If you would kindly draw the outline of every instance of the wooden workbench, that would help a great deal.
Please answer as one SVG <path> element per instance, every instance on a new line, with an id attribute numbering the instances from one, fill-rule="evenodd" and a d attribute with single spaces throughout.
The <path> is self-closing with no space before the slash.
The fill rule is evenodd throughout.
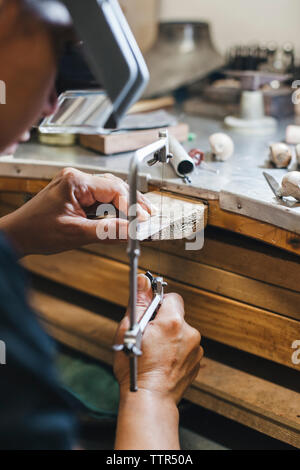
<path id="1" fill-rule="evenodd" d="M 170 171 L 165 173 L 164 191 L 178 198 L 185 198 L 204 203 L 207 208 L 207 224 L 204 248 L 199 251 L 185 251 L 183 241 L 143 243 L 140 269 L 149 269 L 166 277 L 170 289 L 182 294 L 185 300 L 187 320 L 203 334 L 206 355 L 197 379 L 185 396 L 191 401 L 300 449 L 300 390 L 299 379 L 300 365 L 291 359 L 296 350 L 292 348 L 300 338 L 300 243 L 299 204 L 278 204 L 262 178 L 262 167 L 269 166 L 265 162 L 270 141 L 283 139 L 285 125 L 281 125 L 276 136 L 252 139 L 234 136 L 236 150 L 234 158 L 226 164 L 213 163 L 219 175 L 200 171 L 193 176 L 191 185 L 187 186 Z M 114 311 L 123 311 L 128 301 L 128 265 L 125 246 L 104 246 L 100 244 L 53 256 L 32 256 L 24 260 L 24 264 L 35 276 L 35 304 L 46 327 L 58 341 L 111 365 L 112 359 L 111 345 L 120 315 Z M 13 210 L 24 202 L 26 195 L 36 193 L 44 187 L 55 173 L 64 166 L 73 166 L 92 173 L 111 172 L 121 177 L 127 177 L 129 158 L 125 155 L 102 157 L 86 150 L 74 148 L 58 149 L 31 144 L 22 146 L 15 158 L 0 158 L 0 215 Z M 192 131 L 197 133 L 197 140 L 188 146 L 207 149 L 207 136 L 221 129 L 222 124 L 204 119 L 186 118 Z M 149 176 L 147 167 L 142 173 L 141 190 L 157 189 L 162 181 L 155 167 Z M 285 171 L 269 169 L 278 180 Z"/>
<path id="2" fill-rule="evenodd" d="M 158 245 L 153 242 L 144 243 L 140 268 L 158 271 L 168 279 L 169 288 L 184 296 L 188 321 L 200 330 L 203 336 L 215 342 L 210 343 L 198 377 L 186 396 L 191 401 L 294 446 L 300 448 L 300 420 L 299 365 L 292 363 L 292 343 L 300 338 L 300 289 L 298 280 L 300 276 L 299 258 L 300 250 L 300 237 L 294 233 L 247 217 L 222 210 L 217 200 L 206 200 L 208 211 L 208 223 L 203 250 L 196 252 L 184 250 L 184 241 L 162 242 L 159 247 L 161 252 L 158 267 L 157 252 Z M 126 307 L 128 299 L 128 268 L 125 245 L 105 246 L 99 244 L 79 250 L 51 256 L 34 256 L 24 259 L 24 265 L 34 274 L 87 295 L 93 299 L 99 298 L 115 305 Z M 108 305 L 100 312 L 76 301 L 54 293 L 52 284 L 51 290 L 35 289 L 34 300 L 43 321 L 51 334 L 60 342 L 111 365 L 112 359 L 111 346 L 117 325 L 116 319 L 110 318 L 110 309 Z M 47 180 L 12 178 L 0 178 L 0 198 L 2 215 L 22 204 L 25 194 L 35 194 L 47 184 Z M 235 354 L 235 362 L 228 364 L 225 356 L 215 357 L 213 349 L 217 349 L 218 344 L 228 345 Z"/>

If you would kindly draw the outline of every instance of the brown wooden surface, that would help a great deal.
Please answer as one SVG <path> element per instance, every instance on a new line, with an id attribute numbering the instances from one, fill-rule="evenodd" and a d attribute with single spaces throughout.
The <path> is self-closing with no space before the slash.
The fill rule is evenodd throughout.
<path id="1" fill-rule="evenodd" d="M 174 254 L 186 260 L 187 259 L 224 270 L 283 288 L 300 292 L 300 261 L 298 256 L 261 244 L 254 240 L 236 236 L 231 232 L 207 230 L 205 234 L 204 248 L 197 251 L 185 251 L 185 241 L 169 241 L 165 243 L 160 243 L 159 250 L 165 253 Z M 24 194 L 15 191 L 24 187 L 24 181 L 19 179 L 6 180 L 8 183 L 7 190 L 12 189 L 14 192 L 0 192 L 0 207 L 1 215 L 11 212 L 24 203 Z M 101 244 L 87 248 L 102 254 L 107 249 L 110 257 L 117 259 L 122 259 L 126 262 L 125 250 L 119 246 L 101 248 Z M 193 199 L 180 197 L 181 200 L 193 201 Z M 38 184 L 46 184 L 45 181 Z"/>
<path id="2" fill-rule="evenodd" d="M 149 112 L 162 109 L 173 107 L 175 106 L 176 102 L 173 96 L 165 96 L 158 98 L 141 100 L 136 103 L 132 106 L 127 114 L 133 114 L 140 113 Z"/>
<path id="3" fill-rule="evenodd" d="M 209 228 L 205 233 L 204 247 L 201 250 L 192 252 L 184 250 L 184 242 L 175 242 L 161 243 L 159 247 L 162 252 L 177 256 L 224 270 L 283 288 L 295 291 L 300 293 L 300 260 L 298 256 L 270 246 L 265 245 L 254 240 L 238 236 L 234 234 Z M 96 244 L 93 248 L 99 250 L 100 246 Z M 143 245 L 151 248 L 151 244 Z"/>
<path id="4" fill-rule="evenodd" d="M 0 192 L 16 192 L 32 194 L 36 194 L 49 184 L 49 180 L 28 179 L 8 177 L 0 177 Z"/>
<path id="5" fill-rule="evenodd" d="M 140 223 L 138 227 L 138 239 L 141 241 L 149 239 L 157 242 L 161 240 L 180 240 L 187 237 L 191 237 L 196 231 L 204 230 L 207 223 L 207 206 L 201 202 L 192 200 L 170 197 L 166 195 L 162 196 L 160 192 L 154 191 L 146 194 L 148 199 L 158 211 L 158 214 L 152 216 L 146 221 Z"/>
<path id="6" fill-rule="evenodd" d="M 300 236 L 296 234 L 269 224 L 258 221 L 245 216 L 233 213 L 220 209 L 218 201 L 207 201 L 208 205 L 208 225 L 221 228 L 250 238 L 255 239 L 295 254 L 300 255 Z M 24 193 L 35 194 L 45 187 L 50 182 L 45 180 L 14 178 L 0 177 L 0 192 L 20 192 Z M 177 197 L 182 198 L 182 195 L 177 195 Z M 169 192 L 165 194 L 171 194 Z M 191 200 L 194 198 L 188 198 Z"/>
<path id="7" fill-rule="evenodd" d="M 293 253 L 300 254 L 300 236 L 294 233 L 274 226 L 270 224 L 261 222 L 242 215 L 236 214 L 220 209 L 218 201 L 209 201 L 209 219 L 208 224 L 217 227 L 229 230 L 239 234 L 263 241 L 263 242 L 283 249 Z"/>
<path id="8" fill-rule="evenodd" d="M 39 313 L 50 334 L 63 343 L 89 355 L 110 364 L 112 363 L 112 350 L 113 338 L 117 328 L 117 323 L 112 320 L 93 313 L 86 309 L 41 292 L 35 291 L 32 296 L 32 303 L 34 307 Z"/>
<path id="9" fill-rule="evenodd" d="M 212 360 L 204 358 L 201 369 L 195 382 L 186 393 L 186 398 L 204 407 L 243 424 L 296 447 L 300 447 L 299 394 L 291 390 Z M 34 303 L 38 310 L 45 326 L 54 337 L 63 343 L 96 359 L 112 364 L 112 351 L 111 347 L 117 326 L 115 322 L 82 308 L 46 294 L 36 291 L 34 295 Z"/>
<path id="10" fill-rule="evenodd" d="M 192 286 L 207 290 L 211 292 L 289 317 L 300 320 L 300 292 L 270 284 L 267 280 L 265 271 L 264 282 L 223 269 L 206 264 L 205 255 L 202 263 L 198 261 L 197 256 L 202 250 L 198 252 L 186 252 L 184 246 L 185 241 L 172 243 L 174 249 L 173 253 L 157 250 L 169 246 L 165 243 L 160 243 L 159 247 L 152 243 L 142 247 L 139 265 L 141 269 L 159 272 L 164 276 L 179 282 L 187 283 Z M 95 253 L 128 264 L 128 256 L 123 245 L 106 246 L 102 244 L 88 246 L 84 249 L 91 253 Z M 300 265 L 297 263 L 297 268 L 291 274 L 296 276 L 295 282 L 300 278 Z M 296 287 L 300 289 L 299 282 Z M 227 247 L 223 245 L 223 251 Z M 275 271 L 278 272 L 278 264 Z"/>
<path id="11" fill-rule="evenodd" d="M 122 152 L 133 151 L 148 145 L 157 140 L 157 136 L 160 129 L 154 129 L 142 130 L 118 133 L 114 133 L 107 135 L 80 135 L 80 144 L 85 147 L 95 150 L 108 155 Z M 169 133 L 175 137 L 181 142 L 187 141 L 189 129 L 188 124 L 180 123 L 176 125 L 168 128 Z"/>
<path id="12" fill-rule="evenodd" d="M 169 278 L 171 289 L 179 292 L 185 297 L 189 320 L 207 337 L 299 370 L 299 366 L 291 365 L 291 343 L 300 337 L 299 322 L 273 313 L 298 317 L 297 310 L 299 287 L 299 261 L 296 255 L 300 254 L 299 236 L 246 217 L 220 210 L 217 201 L 209 201 L 209 224 L 229 231 L 222 238 L 206 237 L 204 249 L 198 252 L 182 252 L 183 241 L 161 243 L 163 252 L 160 262 L 154 260 L 155 249 L 151 244 L 144 250 L 141 262 L 147 264 L 151 261 L 155 272 L 155 263 L 160 263 Z M 299 433 L 299 395 L 253 376 L 206 359 L 200 377 L 188 392 L 187 397 L 196 403 L 264 433 L 300 448 Z M 36 273 L 126 307 L 128 298 L 127 265 L 109 258 L 117 257 L 123 249 L 123 256 L 127 248 L 123 245 L 122 249 L 115 247 L 106 247 L 105 257 L 91 255 L 79 251 L 53 257 L 33 257 L 24 262 Z M 98 337 L 100 329 L 90 326 L 90 331 L 83 329 L 81 335 L 75 332 L 76 321 L 72 319 L 73 329 L 50 318 L 50 310 L 61 312 L 64 306 L 64 314 L 60 313 L 60 318 L 67 318 L 66 305 L 40 296 L 40 304 L 49 304 L 48 317 L 43 320 L 54 337 L 66 344 L 103 361 L 111 364 L 110 333 L 116 326 L 112 320 L 106 321 L 106 342 Z M 34 194 L 47 185 L 48 181 L 26 180 L 15 178 L 0 178 L 0 191 L 27 193 Z M 8 212 L 21 203 L 20 196 L 11 194 L 3 196 L 1 204 Z M 248 236 L 240 244 L 230 232 Z M 285 252 L 257 242 L 252 238 L 285 250 Z M 88 312 L 84 309 L 78 309 L 78 320 Z M 90 316 L 85 325 L 89 326 L 94 319 Z M 207 292 L 210 286 L 219 293 Z M 116 285 L 119 291 L 116 299 Z M 94 251 L 95 247 L 86 248 Z M 171 281 L 176 277 L 178 282 Z"/>
<path id="13" fill-rule="evenodd" d="M 206 337 L 298 370 L 300 366 L 292 363 L 291 358 L 293 351 L 291 347 L 293 342 L 300 337 L 300 322 L 292 319 L 215 294 L 181 283 L 175 282 L 167 278 L 169 285 L 168 290 L 177 292 L 182 295 L 185 301 L 187 316 L 190 323 L 200 330 L 202 334 Z M 80 251 L 74 251 L 48 257 L 40 256 L 27 257 L 24 261 L 24 265 L 32 272 L 108 301 L 125 307 L 128 302 L 128 266 L 116 261 Z"/>
<path id="14" fill-rule="evenodd" d="M 209 359 L 204 359 L 198 376 L 195 382 L 186 393 L 186 398 L 195 403 L 265 434 L 294 446 L 300 449 L 299 410 L 299 394 L 286 388 L 217 362 Z"/>

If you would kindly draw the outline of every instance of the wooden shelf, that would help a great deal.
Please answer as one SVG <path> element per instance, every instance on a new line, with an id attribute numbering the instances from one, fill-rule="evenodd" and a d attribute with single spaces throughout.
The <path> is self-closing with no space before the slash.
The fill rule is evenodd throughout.
<path id="1" fill-rule="evenodd" d="M 191 286 L 185 283 L 172 280 L 167 277 L 168 291 L 174 291 L 182 295 L 185 302 L 187 319 L 194 326 L 200 330 L 203 335 L 209 338 L 298 370 L 299 366 L 292 363 L 292 344 L 300 335 L 300 322 L 290 318 L 228 298 L 224 296 Z M 79 250 L 46 257 L 42 256 L 27 257 L 24 261 L 24 266 L 34 273 L 121 306 L 127 306 L 128 300 L 128 277 L 129 269 L 127 264 L 100 256 Z M 180 265 L 183 274 L 185 273 L 183 261 Z"/>
<path id="2" fill-rule="evenodd" d="M 208 228 L 203 249 L 195 252 L 184 251 L 184 241 L 176 241 L 144 243 L 140 263 L 141 268 L 159 272 L 167 278 L 170 288 L 184 296 L 188 321 L 200 330 L 203 335 L 216 341 L 240 350 L 271 361 L 274 366 L 285 365 L 284 370 L 294 373 L 300 370 L 300 366 L 292 364 L 292 342 L 300 338 L 299 282 L 300 270 L 299 258 L 300 250 L 300 236 L 241 215 L 220 210 L 218 201 L 204 201 L 208 208 Z M 218 361 L 205 358 L 199 376 L 186 395 L 189 400 L 268 435 L 300 448 L 300 394 L 284 385 L 279 385 Z M 125 308 L 128 302 L 128 271 L 126 245 L 100 245 L 48 257 L 38 256 L 25 258 L 24 265 L 33 273 L 85 293 L 92 298 L 102 299 Z M 108 364 L 112 363 L 111 343 L 118 324 L 112 320 L 95 314 L 88 309 L 62 299 L 48 293 L 36 292 L 35 302 L 41 312 L 42 320 L 52 335 L 63 343 Z M 23 203 L 20 193 L 35 194 L 49 183 L 44 180 L 13 178 L 0 178 L 0 210 L 3 215 Z"/>
<path id="3" fill-rule="evenodd" d="M 201 369 L 197 378 L 186 394 L 186 398 L 197 404 L 300 449 L 299 394 L 287 388 L 210 359 L 204 358 Z M 52 336 L 64 344 L 105 363 L 112 364 L 113 353 L 111 348 L 117 327 L 117 323 L 105 317 L 96 314 L 76 305 L 35 290 L 34 297 L 34 304 L 39 311 L 44 324 Z"/>

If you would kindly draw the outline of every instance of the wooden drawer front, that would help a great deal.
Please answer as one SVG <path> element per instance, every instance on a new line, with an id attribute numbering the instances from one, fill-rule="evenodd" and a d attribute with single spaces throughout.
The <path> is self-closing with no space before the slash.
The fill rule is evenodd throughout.
<path id="1" fill-rule="evenodd" d="M 274 313 L 197 288 L 167 278 L 169 285 L 168 291 L 175 291 L 181 294 L 185 300 L 187 317 L 188 321 L 200 330 L 204 336 L 287 366 L 300 370 L 300 366 L 292 363 L 292 343 L 300 338 L 300 322 Z M 29 257 L 24 260 L 24 264 L 28 269 L 37 274 L 116 304 L 126 307 L 128 300 L 128 268 L 126 264 L 82 251 L 74 251 L 48 257 L 38 256 Z"/>

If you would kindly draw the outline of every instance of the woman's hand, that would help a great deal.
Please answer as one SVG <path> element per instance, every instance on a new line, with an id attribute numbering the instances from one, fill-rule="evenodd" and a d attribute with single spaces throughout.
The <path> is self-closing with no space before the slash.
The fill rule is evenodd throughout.
<path id="1" fill-rule="evenodd" d="M 116 208 L 126 214 L 128 210 L 129 200 L 129 186 L 121 179 L 109 174 L 93 176 L 71 168 L 66 168 L 59 173 L 48 186 L 27 203 L 16 211 L 0 220 L 0 230 L 3 230 L 19 251 L 20 255 L 57 253 L 65 250 L 74 249 L 84 245 L 96 242 L 100 239 L 109 241 L 127 238 L 128 220 L 115 217 L 109 219 L 95 220 L 88 219 L 86 213 L 87 209 L 98 203 L 110 204 L 112 209 Z M 140 220 L 146 220 L 154 210 L 147 198 L 139 193 L 138 198 L 137 214 Z"/>
<path id="2" fill-rule="evenodd" d="M 138 360 L 138 385 L 140 390 L 146 390 L 150 392 L 172 400 L 176 404 L 180 401 L 186 389 L 193 381 L 199 372 L 200 362 L 203 356 L 203 350 L 200 345 L 201 337 L 200 333 L 185 322 L 184 317 L 184 304 L 182 298 L 176 294 L 166 294 L 162 305 L 155 319 L 149 323 L 143 336 L 142 345 L 143 354 Z M 121 393 L 126 393 L 129 389 L 130 380 L 129 375 L 129 361 L 123 352 L 115 354 L 114 371 L 120 385 Z M 152 300 L 153 295 L 149 279 L 141 274 L 138 278 L 138 314 L 140 318 Z M 121 323 L 116 338 L 116 344 L 122 344 L 124 336 L 129 326 L 129 311 Z"/>
<path id="3" fill-rule="evenodd" d="M 198 373 L 203 355 L 203 350 L 200 345 L 200 335 L 198 331 L 188 325 L 184 319 L 184 305 L 181 297 L 175 294 L 167 294 L 161 307 L 155 319 L 148 324 L 143 337 L 142 346 L 143 355 L 138 359 L 138 392 L 134 393 L 130 392 L 129 360 L 123 352 L 115 353 L 114 371 L 120 386 L 120 401 L 115 448 L 119 450 L 176 450 L 180 449 L 178 426 L 179 421 L 177 405 L 187 388 L 193 381 Z M 149 279 L 145 276 L 138 276 L 138 316 L 142 316 L 152 299 L 152 291 Z M 128 311 L 120 326 L 116 338 L 116 344 L 122 344 L 125 333 L 129 326 Z"/>

